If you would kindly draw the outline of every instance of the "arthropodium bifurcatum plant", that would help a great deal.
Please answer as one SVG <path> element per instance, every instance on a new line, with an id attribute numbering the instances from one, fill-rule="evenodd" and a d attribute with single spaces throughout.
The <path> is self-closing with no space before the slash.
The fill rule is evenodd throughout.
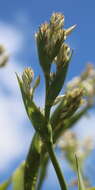
<path id="1" fill-rule="evenodd" d="M 79 77 L 75 79 L 68 84 L 64 94 L 60 95 L 60 93 L 64 85 L 68 69 L 72 56 L 73 52 L 67 43 L 65 42 L 67 38 L 72 32 L 75 29 L 76 25 L 74 25 L 67 29 L 64 28 L 64 15 L 60 13 L 53 13 L 51 17 L 49 22 L 46 22 L 40 26 L 36 34 L 35 35 L 37 46 L 39 61 L 41 67 L 44 75 L 45 83 L 45 102 L 44 109 L 39 108 L 34 101 L 35 90 L 40 83 L 40 76 L 32 83 L 34 79 L 34 73 L 32 68 L 25 68 L 20 78 L 16 73 L 25 108 L 30 121 L 35 130 L 34 136 L 31 142 L 30 148 L 26 159 L 7 181 L 0 186 L 0 190 L 6 190 L 11 182 L 14 190 L 40 190 L 46 175 L 47 167 L 49 159 L 50 159 L 54 167 L 60 186 L 60 190 L 67 190 L 68 188 L 64 176 L 63 171 L 61 171 L 60 165 L 58 162 L 54 149 L 58 140 L 63 133 L 68 129 L 72 128 L 77 121 L 94 105 L 93 99 L 95 94 L 94 90 L 95 72 L 93 66 L 88 66 L 85 72 Z M 83 182 L 79 167 L 77 156 L 76 157 L 76 163 L 75 163 L 78 172 L 79 190 L 82 190 L 86 189 Z M 56 70 L 54 73 L 52 70 L 52 65 L 55 64 Z M 55 105 L 55 109 L 51 110 Z M 86 87 L 84 86 L 86 81 Z"/>

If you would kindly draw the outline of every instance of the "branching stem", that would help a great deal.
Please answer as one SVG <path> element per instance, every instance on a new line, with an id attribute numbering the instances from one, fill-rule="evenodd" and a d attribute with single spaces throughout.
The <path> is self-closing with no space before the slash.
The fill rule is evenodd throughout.
<path id="1" fill-rule="evenodd" d="M 64 178 L 64 177 L 61 170 L 58 162 L 55 154 L 53 149 L 53 145 L 52 144 L 48 144 L 47 147 L 49 155 L 53 165 L 56 172 L 56 174 L 58 178 L 60 184 L 61 190 L 67 190 L 67 186 L 65 181 Z"/>

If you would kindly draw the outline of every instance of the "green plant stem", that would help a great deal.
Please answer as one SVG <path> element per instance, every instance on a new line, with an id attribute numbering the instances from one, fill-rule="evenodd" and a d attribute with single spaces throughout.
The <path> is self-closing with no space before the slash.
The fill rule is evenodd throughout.
<path id="1" fill-rule="evenodd" d="M 55 154 L 53 149 L 53 145 L 50 143 L 47 144 L 47 149 L 52 163 L 56 172 L 57 178 L 58 178 L 61 189 L 62 190 L 67 190 L 67 186 L 65 181 L 64 178 L 64 177 L 61 170 L 58 162 Z"/>
<path id="2" fill-rule="evenodd" d="M 46 144 L 47 150 L 49 154 L 50 158 L 56 172 L 57 178 L 58 178 L 61 189 L 62 190 L 67 190 L 67 186 L 65 182 L 64 177 L 62 173 L 58 162 L 55 154 L 53 149 L 52 136 L 52 127 L 51 130 L 51 135 L 50 139 L 51 138 L 49 142 L 47 140 Z M 48 104 L 48 96 L 49 82 L 49 75 L 47 75 L 45 76 L 46 88 L 46 92 L 45 107 L 45 112 L 46 126 L 50 132 L 49 128 L 49 125 L 48 125 L 50 113 L 51 107 L 52 106 Z"/>
<path id="3" fill-rule="evenodd" d="M 50 77 L 49 74 L 50 76 L 49 72 L 48 75 L 45 75 L 45 80 L 46 92 L 45 105 L 45 116 L 48 123 L 50 112 L 51 107 L 52 106 L 48 105 L 47 98 L 48 100 L 48 95 L 49 83 L 50 78 L 49 80 Z"/>
<path id="4" fill-rule="evenodd" d="M 84 110 L 81 110 L 73 116 L 70 118 L 68 122 L 64 124 L 64 127 L 63 124 L 57 129 L 57 126 L 55 126 L 53 133 L 53 143 L 55 143 L 57 141 L 61 134 L 65 132 L 65 130 L 66 130 L 73 127 L 80 119 L 81 118 L 86 114 L 89 108 L 88 106 L 87 106 L 82 109 Z M 43 182 L 45 179 L 47 171 L 47 168 L 49 160 L 49 156 L 47 154 L 47 157 L 44 157 L 42 161 L 40 176 L 38 184 L 37 190 L 41 190 L 41 189 Z M 43 153 L 46 154 L 46 153 L 47 152 Z"/>

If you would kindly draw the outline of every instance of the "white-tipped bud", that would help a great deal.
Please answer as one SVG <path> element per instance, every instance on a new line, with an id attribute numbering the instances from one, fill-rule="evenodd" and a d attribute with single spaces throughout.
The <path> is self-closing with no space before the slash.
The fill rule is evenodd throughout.
<path id="1" fill-rule="evenodd" d="M 64 15 L 60 13 L 53 13 L 50 20 L 50 25 L 53 30 L 56 31 L 60 29 L 64 26 Z"/>
<path id="2" fill-rule="evenodd" d="M 65 30 L 65 35 L 66 37 L 69 36 L 76 27 L 78 25 L 74 25 Z"/>
<path id="3" fill-rule="evenodd" d="M 22 78 L 25 83 L 26 81 L 30 84 L 32 81 L 34 77 L 34 73 L 32 69 L 30 68 L 25 68 L 24 73 L 23 71 Z"/>
<path id="4" fill-rule="evenodd" d="M 63 99 L 65 95 L 60 95 L 58 96 L 57 96 L 53 104 L 53 106 L 61 102 Z"/>
<path id="5" fill-rule="evenodd" d="M 23 72 L 22 77 L 23 85 L 23 89 L 26 94 L 30 94 L 31 87 L 31 83 L 34 77 L 34 73 L 32 69 L 30 68 L 26 68 Z"/>
<path id="6" fill-rule="evenodd" d="M 69 60 L 71 55 L 71 51 L 69 46 L 68 45 L 64 43 L 64 45 L 63 43 L 60 49 L 59 54 L 56 56 L 55 61 L 55 62 L 59 64 L 59 67 L 61 63 L 61 65 L 67 63 Z"/>

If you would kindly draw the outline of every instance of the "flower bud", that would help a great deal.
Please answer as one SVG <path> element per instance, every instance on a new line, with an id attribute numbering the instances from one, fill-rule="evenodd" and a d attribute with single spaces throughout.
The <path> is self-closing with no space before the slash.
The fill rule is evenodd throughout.
<path id="1" fill-rule="evenodd" d="M 83 98 L 83 89 L 81 88 L 75 88 L 77 89 L 73 89 L 71 92 L 71 90 L 67 92 L 65 96 L 64 95 L 63 103 L 61 107 L 62 107 L 62 110 L 60 115 L 60 119 L 66 119 L 71 116 L 72 116 L 72 115 L 80 106 L 83 101 L 82 102 Z"/>
<path id="2" fill-rule="evenodd" d="M 41 25 L 36 35 L 37 44 L 39 57 L 40 63 L 40 64 L 42 67 L 44 72 L 48 74 L 50 70 L 51 63 L 52 63 L 54 59 L 57 55 L 64 40 L 64 29 L 63 31 L 62 27 L 64 24 L 64 16 L 62 14 L 58 13 L 55 13 L 51 16 L 50 21 L 48 24 L 47 22 Z"/>
<path id="3" fill-rule="evenodd" d="M 55 62 L 56 62 L 58 67 L 63 66 L 63 64 L 67 63 L 69 60 L 71 56 L 71 52 L 70 47 L 66 44 L 65 43 L 63 44 L 62 45 L 60 49 L 59 53 L 55 58 Z"/>
<path id="4" fill-rule="evenodd" d="M 58 96 L 57 96 L 53 104 L 53 106 L 61 102 L 63 99 L 65 95 L 60 95 Z"/>
<path id="5" fill-rule="evenodd" d="M 27 93 L 29 95 L 30 94 L 31 84 L 32 81 L 34 77 L 34 73 L 32 69 L 31 68 L 27 68 L 23 71 L 22 78 L 23 85 L 23 89 L 26 95 Z"/>
<path id="6" fill-rule="evenodd" d="M 74 25 L 65 30 L 65 35 L 66 37 L 72 33 L 72 32 L 76 27 L 76 25 Z"/>
<path id="7" fill-rule="evenodd" d="M 53 13 L 50 19 L 50 25 L 52 29 L 52 30 L 56 31 L 60 29 L 64 26 L 64 15 L 60 13 Z"/>

